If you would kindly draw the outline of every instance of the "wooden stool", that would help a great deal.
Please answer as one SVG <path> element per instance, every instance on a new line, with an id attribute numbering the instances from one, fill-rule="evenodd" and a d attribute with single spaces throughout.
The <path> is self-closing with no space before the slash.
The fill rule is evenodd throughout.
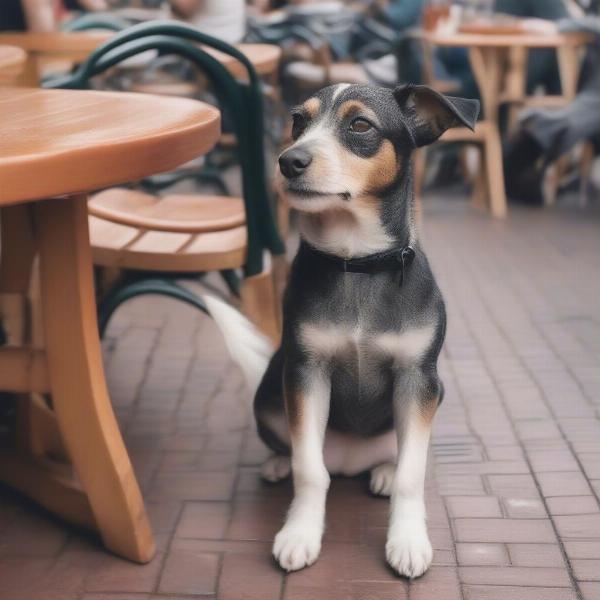
<path id="1" fill-rule="evenodd" d="M 85 192 L 167 171 L 209 150 L 219 137 L 219 111 L 204 104 L 182 99 L 164 98 L 118 93 L 0 89 L 0 189 L 2 260 L 0 266 L 0 292 L 12 311 L 3 310 L 3 326 L 21 333 L 23 343 L 0 347 L 0 389 L 21 394 L 15 436 L 11 449 L 0 451 L 0 479 L 60 516 L 76 524 L 98 530 L 107 549 L 136 562 L 148 562 L 155 553 L 155 545 L 137 483 L 113 413 L 106 386 L 98 334 Z M 40 293 L 45 341 L 42 348 L 33 346 L 27 332 L 31 325 L 29 318 L 21 325 L 7 322 L 7 317 L 24 317 L 34 255 L 38 254 L 40 263 Z"/>

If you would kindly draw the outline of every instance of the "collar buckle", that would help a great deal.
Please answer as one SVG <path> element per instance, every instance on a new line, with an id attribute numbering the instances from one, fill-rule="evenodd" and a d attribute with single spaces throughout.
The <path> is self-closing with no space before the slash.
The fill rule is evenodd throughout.
<path id="1" fill-rule="evenodd" d="M 396 256 L 396 258 L 401 265 L 399 287 L 403 287 L 405 275 L 405 270 L 412 260 L 415 254 L 414 250 L 411 246 L 407 246 L 402 248 Z"/>

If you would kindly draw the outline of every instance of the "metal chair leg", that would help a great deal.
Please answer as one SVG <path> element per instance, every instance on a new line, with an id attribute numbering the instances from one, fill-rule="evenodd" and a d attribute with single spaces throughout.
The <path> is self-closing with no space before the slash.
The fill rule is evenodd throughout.
<path id="1" fill-rule="evenodd" d="M 186 288 L 171 280 L 161 279 L 143 279 L 116 286 L 106 295 L 98 305 L 98 320 L 100 337 L 103 337 L 107 326 L 110 319 L 115 310 L 124 302 L 137 296 L 148 294 L 157 294 L 173 298 L 187 303 L 195 307 L 209 315 L 208 309 L 200 298 L 195 294 Z"/>
<path id="2" fill-rule="evenodd" d="M 225 270 L 221 270 L 220 273 L 228 288 L 232 295 L 239 298 L 241 291 L 241 281 L 238 275 L 235 270 L 231 269 L 227 269 Z"/>

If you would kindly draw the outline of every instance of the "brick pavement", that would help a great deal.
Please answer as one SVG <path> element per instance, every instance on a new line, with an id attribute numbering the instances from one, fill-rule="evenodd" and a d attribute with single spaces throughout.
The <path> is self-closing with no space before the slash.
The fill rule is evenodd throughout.
<path id="1" fill-rule="evenodd" d="M 160 552 L 151 564 L 139 567 L 106 554 L 96 543 L 3 490 L 0 494 L 0 599 L 5 600 L 162 600 L 209 596 L 227 600 L 600 600 L 600 269 L 599 212 L 567 210 L 537 211 L 515 210 L 504 224 L 466 210 L 462 202 L 435 203 L 425 216 L 425 244 L 449 306 L 449 330 L 441 367 L 448 394 L 436 421 L 427 485 L 429 525 L 435 552 L 433 568 L 422 579 L 410 583 L 397 579 L 385 565 L 383 552 L 388 502 L 367 495 L 365 478 L 333 481 L 328 503 L 328 523 L 321 559 L 308 570 L 285 577 L 269 558 L 270 543 L 281 522 L 291 494 L 290 483 L 267 485 L 258 480 L 258 466 L 266 454 L 249 425 L 243 384 L 211 322 L 186 307 L 158 298 L 137 299 L 121 310 L 111 324 L 104 347 L 110 391 L 149 509 Z"/>

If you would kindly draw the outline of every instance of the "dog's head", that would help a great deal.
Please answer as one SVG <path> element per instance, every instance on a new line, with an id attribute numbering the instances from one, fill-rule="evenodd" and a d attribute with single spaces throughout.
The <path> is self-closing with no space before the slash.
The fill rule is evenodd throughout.
<path id="1" fill-rule="evenodd" d="M 336 208 L 349 208 L 352 202 L 365 197 L 379 196 L 386 190 L 394 187 L 406 171 L 411 151 L 435 141 L 448 129 L 461 124 L 473 129 L 479 112 L 479 103 L 474 100 L 447 97 L 425 86 L 402 86 L 392 90 L 375 86 L 342 84 L 325 88 L 293 110 L 293 144 L 280 155 L 279 162 L 283 190 L 292 206 L 300 211 L 313 213 Z"/>

